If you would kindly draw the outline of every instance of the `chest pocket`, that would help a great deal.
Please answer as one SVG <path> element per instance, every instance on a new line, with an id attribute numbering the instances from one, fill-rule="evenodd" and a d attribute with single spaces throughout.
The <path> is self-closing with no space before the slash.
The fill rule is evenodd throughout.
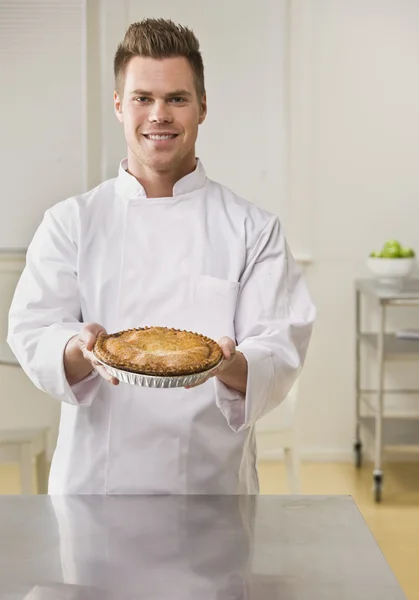
<path id="1" fill-rule="evenodd" d="M 234 281 L 226 280 L 207 275 L 200 275 L 194 281 L 193 303 L 194 321 L 195 330 L 218 341 L 222 336 L 228 336 L 235 340 L 234 323 L 234 319 L 238 297 L 239 287 L 239 283 Z"/>

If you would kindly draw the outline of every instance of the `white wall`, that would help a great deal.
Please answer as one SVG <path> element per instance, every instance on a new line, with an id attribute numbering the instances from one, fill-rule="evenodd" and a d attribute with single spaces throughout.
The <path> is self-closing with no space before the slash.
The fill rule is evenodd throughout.
<path id="1" fill-rule="evenodd" d="M 15 285 L 23 267 L 24 253 L 3 253 L 2 249 L 24 249 L 30 241 L 46 209 L 67 196 L 83 191 L 86 181 L 85 107 L 85 11 L 85 0 L 15 0 L 11 2 L 0 2 L 0 79 L 3 83 L 0 101 L 0 170 L 2 185 L 0 201 L 0 358 L 8 358 L 9 353 L 5 344 L 7 328 L 7 315 Z M 38 427 L 57 424 L 60 408 L 58 403 L 35 388 L 19 367 L 0 366 L 0 428 Z M 51 452 L 55 437 L 53 432 L 50 441 Z"/>
<path id="2" fill-rule="evenodd" d="M 65 197 L 78 193 L 85 185 L 85 116 L 84 87 L 85 83 L 83 58 L 85 45 L 84 20 L 84 0 L 15 0 L 1 3 L 0 22 L 0 78 L 2 82 L 2 93 L 0 99 L 0 171 L 2 179 L 2 190 L 0 196 L 0 211 L 8 217 L 0 219 L 0 248 L 23 248 L 27 246 L 46 209 Z"/>
<path id="3" fill-rule="evenodd" d="M 293 247 L 312 253 L 314 262 L 307 272 L 308 282 L 318 308 L 318 317 L 306 369 L 301 380 L 303 454 L 312 458 L 350 458 L 354 432 L 354 278 L 366 275 L 365 256 L 389 238 L 397 238 L 419 250 L 419 80 L 417 76 L 419 60 L 419 3 L 414 0 L 294 0 L 292 13 L 291 148 L 291 221 L 289 234 Z M 391 370 L 390 383 L 418 386 L 415 367 L 404 365 Z M 407 314 L 394 312 L 391 318 L 392 325 L 407 324 Z M 419 327 L 419 311 L 409 313 L 410 323 Z"/>

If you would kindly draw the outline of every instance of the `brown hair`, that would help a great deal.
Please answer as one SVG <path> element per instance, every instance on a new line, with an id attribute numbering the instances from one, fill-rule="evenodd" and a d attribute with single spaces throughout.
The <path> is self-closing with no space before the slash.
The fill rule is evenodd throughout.
<path id="1" fill-rule="evenodd" d="M 153 58 L 158 59 L 174 57 L 186 57 L 193 70 L 196 90 L 199 100 L 205 92 L 204 69 L 199 42 L 192 30 L 184 26 L 176 25 L 173 21 L 164 19 L 145 19 L 140 22 L 132 23 L 127 30 L 124 38 L 118 47 L 114 59 L 115 88 L 122 93 L 125 71 L 126 67 L 131 59 L 136 56 Z"/>

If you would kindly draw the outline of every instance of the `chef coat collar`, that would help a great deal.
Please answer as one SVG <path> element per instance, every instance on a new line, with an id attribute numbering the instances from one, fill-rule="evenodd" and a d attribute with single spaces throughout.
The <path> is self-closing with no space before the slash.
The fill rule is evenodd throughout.
<path id="1" fill-rule="evenodd" d="M 120 192 L 128 199 L 147 199 L 145 189 L 141 184 L 134 176 L 127 172 L 128 164 L 127 157 L 120 163 L 118 175 L 116 184 Z M 195 170 L 176 182 L 173 189 L 173 197 L 183 195 L 199 190 L 204 186 L 206 179 L 206 172 L 200 160 L 196 158 L 196 166 Z"/>

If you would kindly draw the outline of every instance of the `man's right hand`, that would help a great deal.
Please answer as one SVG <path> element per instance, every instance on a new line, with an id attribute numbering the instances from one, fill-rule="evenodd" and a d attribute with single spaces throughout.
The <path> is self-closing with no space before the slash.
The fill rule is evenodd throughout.
<path id="1" fill-rule="evenodd" d="M 92 352 L 95 341 L 100 334 L 107 334 L 106 330 L 100 325 L 96 323 L 90 323 L 84 325 L 79 334 L 71 338 L 67 344 L 64 353 L 64 367 L 67 380 L 71 386 L 77 383 L 89 375 L 94 369 L 107 381 L 114 385 L 119 385 L 119 380 L 112 376 L 106 371 L 105 367 L 96 360 Z"/>

